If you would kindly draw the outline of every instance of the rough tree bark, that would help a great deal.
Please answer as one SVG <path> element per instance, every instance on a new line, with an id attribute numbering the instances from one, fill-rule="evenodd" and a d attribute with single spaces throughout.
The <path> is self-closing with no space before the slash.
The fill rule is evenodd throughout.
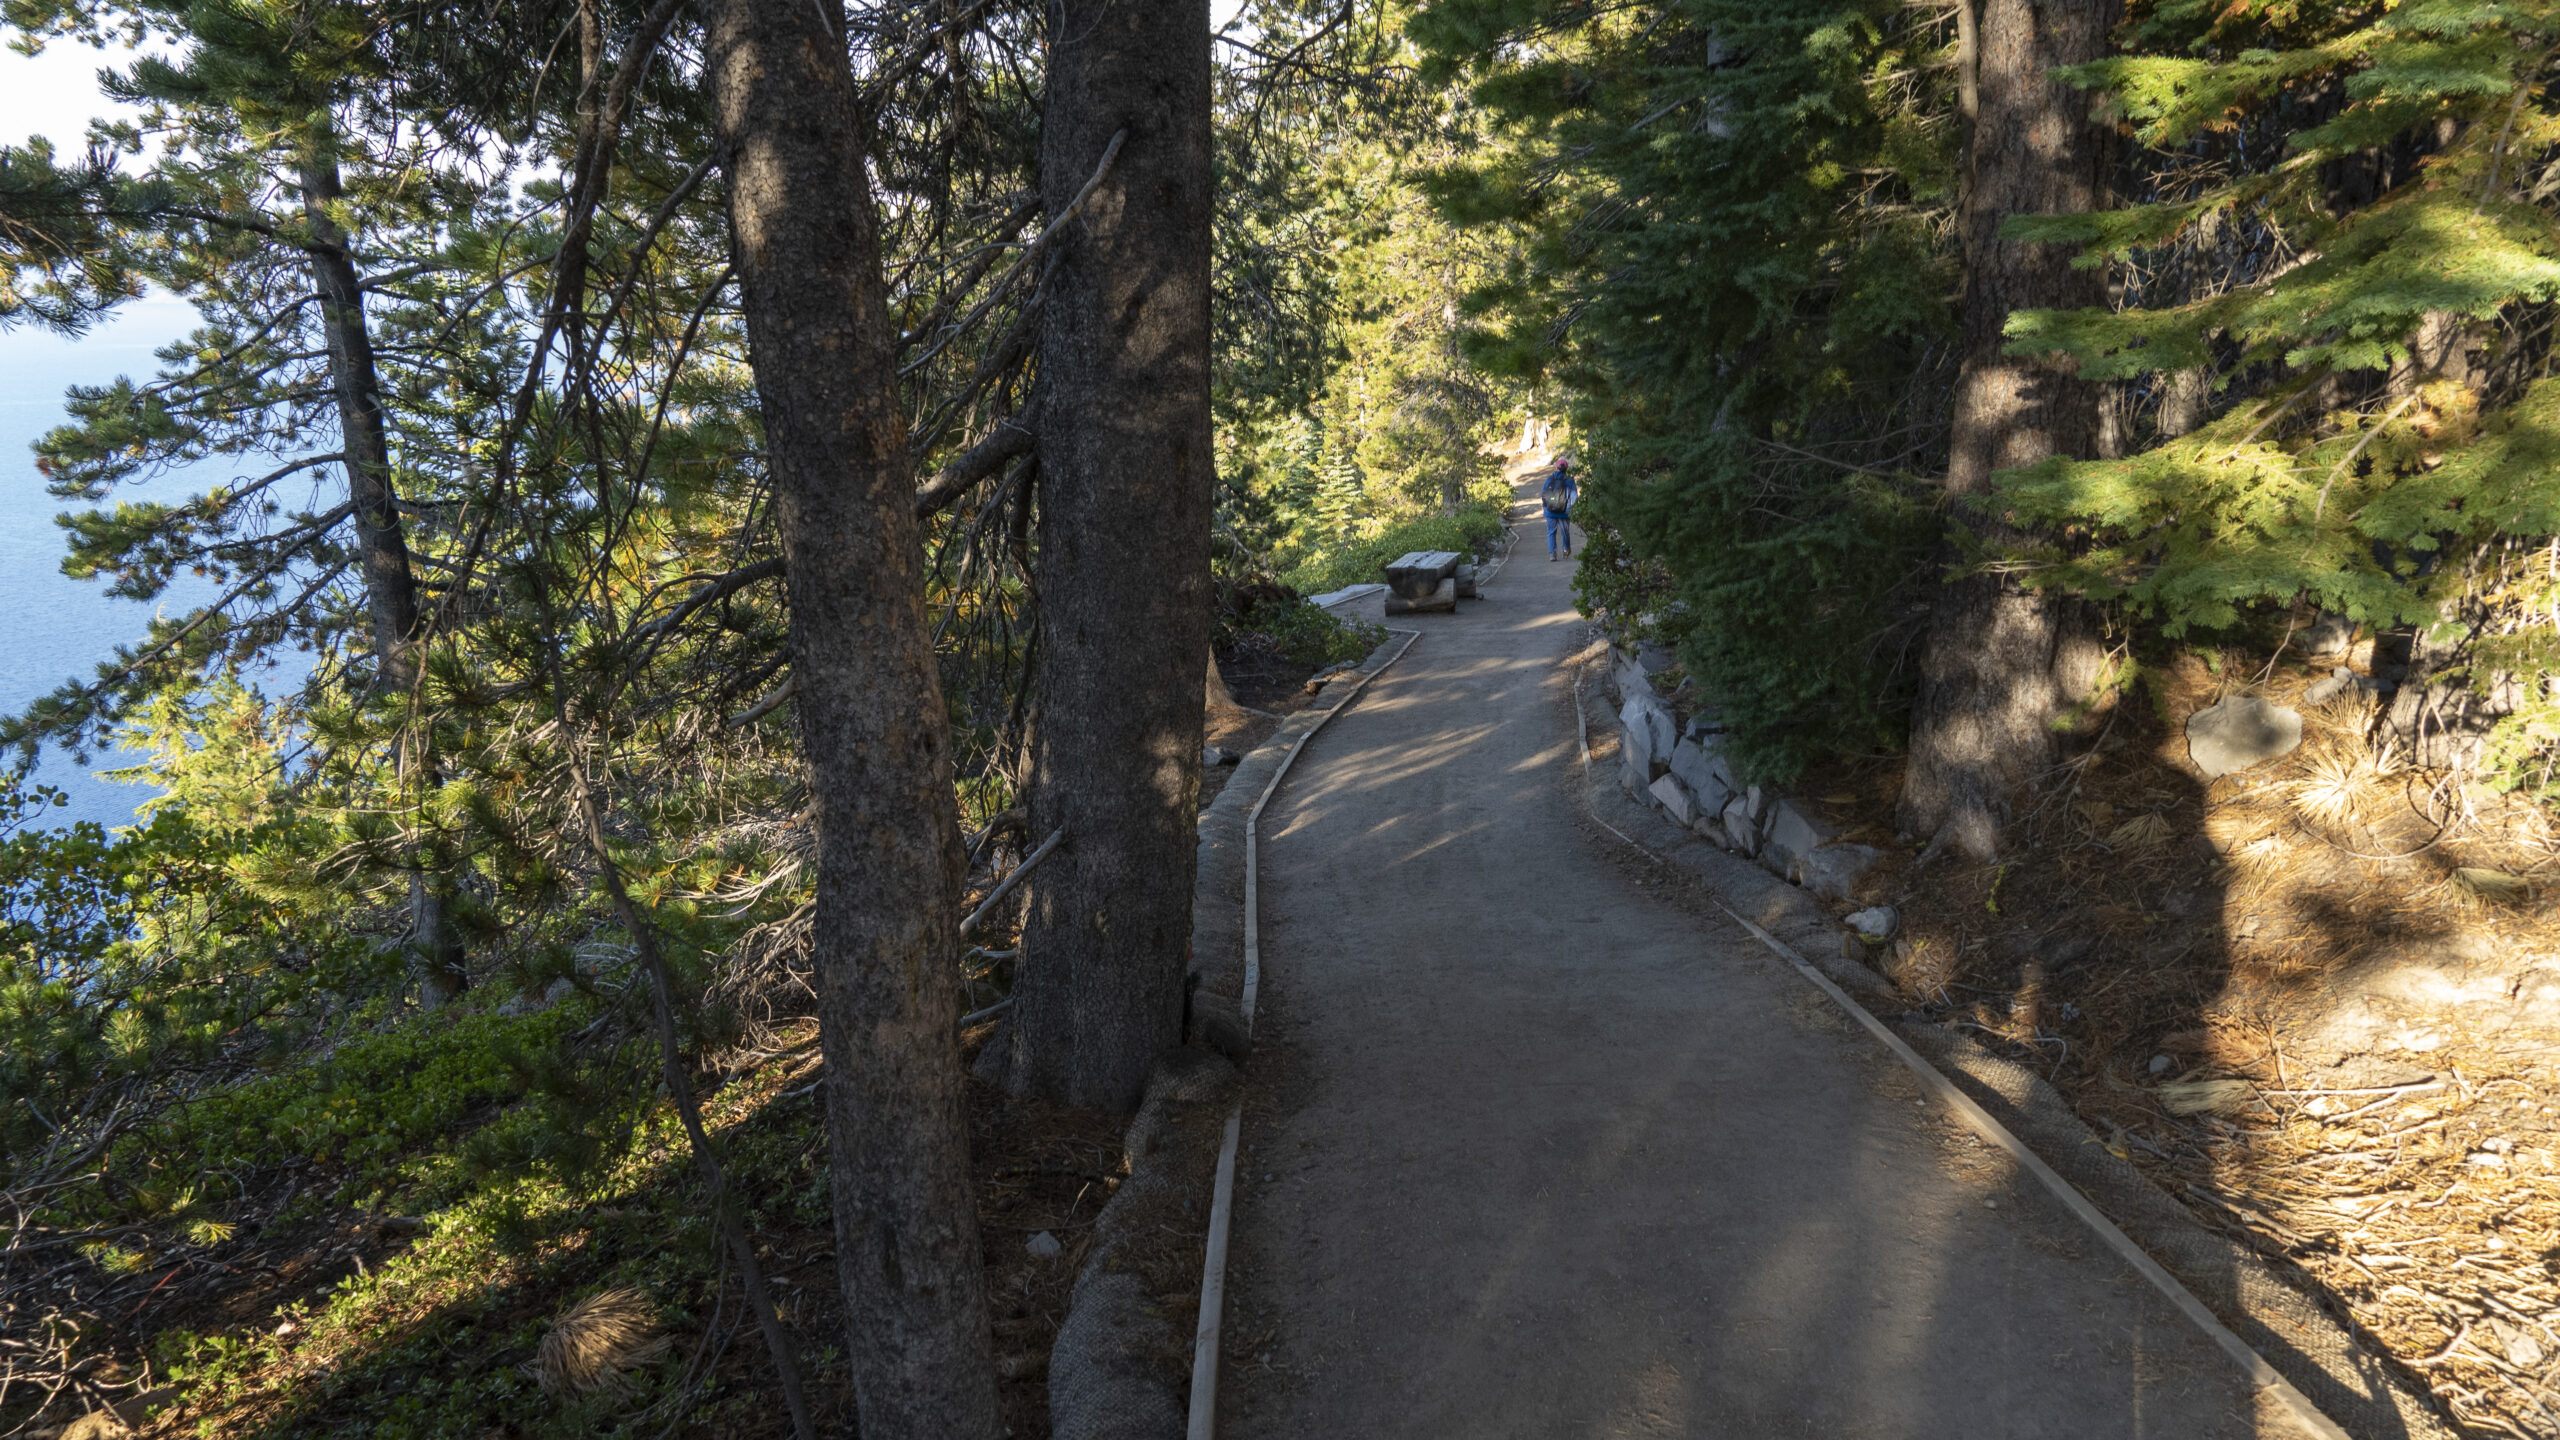
<path id="1" fill-rule="evenodd" d="M 323 136 L 303 165 L 303 206 L 311 237 L 307 250 L 324 333 L 377 669 L 378 690 L 408 696 L 416 683 L 419 609 L 410 555 L 397 508 L 378 373 L 364 309 L 363 292 L 347 235 L 327 208 L 343 196 L 341 175 L 330 138 Z M 418 955 L 421 1003 L 435 1007 L 460 994 L 469 984 L 464 947 L 449 920 L 451 877 L 420 867 L 410 877 L 411 945 Z M 421 792 L 434 790 L 441 777 L 432 747 L 422 730 L 406 740 L 400 757 L 404 778 Z"/>
<path id="2" fill-rule="evenodd" d="M 1067 846 L 1031 881 L 1013 1016 L 1008 1084 L 1017 1093 L 1119 1110 L 1135 1107 L 1151 1062 L 1179 1040 L 1196 845 L 1194 822 L 1202 742 L 1202 669 L 1209 642 L 1212 449 L 1209 400 L 1210 46 L 1206 0 L 1052 0 L 1041 182 L 1052 216 L 1072 205 L 1118 140 L 1120 150 L 1061 240 L 1049 278 L 1041 353 L 1040 628 L 1044 653 L 1034 681 L 1029 804 L 1033 834 L 1064 828 Z"/>
<path id="3" fill-rule="evenodd" d="M 2207 418 L 2211 403 L 2211 371 L 2199 365 L 2163 377 L 2156 419 L 2158 434 L 2163 440 L 2184 436 L 2194 431 Z"/>
<path id="4" fill-rule="evenodd" d="M 705 6 L 707 75 L 729 188 L 737 265 L 786 571 L 797 710 L 819 818 L 814 940 L 837 1258 L 861 1434 L 989 1440 L 1000 1433 L 957 1043 L 956 927 L 963 875 L 951 748 L 923 600 L 924 574 L 860 116 L 838 9 L 801 0 L 715 0 Z"/>
<path id="5" fill-rule="evenodd" d="M 2103 201 L 2107 142 L 2091 120 L 2089 95 L 2050 76 L 2051 68 L 2101 58 L 2118 11 L 2117 0 L 1980 0 L 1970 186 L 1964 219 L 1966 285 L 1961 312 L 1964 358 L 1954 401 L 1947 486 L 1953 519 L 1995 545 L 2021 538 L 1993 502 L 1988 479 L 1994 470 L 2036 463 L 2059 453 L 2088 457 L 2098 440 L 2098 391 L 2051 358 L 2003 355 L 2004 323 L 2016 310 L 2104 304 L 2104 272 L 2070 268 L 2070 248 L 2003 240 L 1999 227 L 2012 216 L 2086 212 Z M 2056 759 L 2050 721 L 2094 681 L 2095 648 L 2073 602 L 2028 593 L 1996 576 L 1973 576 L 1948 584 L 1937 597 L 1924 656 L 1899 821 L 1905 832 L 1930 835 L 1980 860 L 1994 856 L 2012 796 Z"/>

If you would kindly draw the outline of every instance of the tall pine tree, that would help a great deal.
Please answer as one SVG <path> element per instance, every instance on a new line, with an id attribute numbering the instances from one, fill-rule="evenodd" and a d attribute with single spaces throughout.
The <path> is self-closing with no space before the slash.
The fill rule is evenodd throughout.
<path id="1" fill-rule="evenodd" d="M 1180 1038 L 1192 906 L 1203 725 L 1201 682 L 1211 618 L 1209 547 L 1214 474 L 1210 393 L 1211 93 L 1206 0 L 1075 0 L 1053 9 L 1042 142 L 1042 190 L 1053 225 L 1063 223 L 1045 294 L 1041 341 L 1039 661 L 1030 708 L 1029 824 L 1033 834 L 1063 833 L 1062 849 L 1030 879 L 1012 1026 L 1010 1084 L 1018 1093 L 1113 1109 L 1134 1109 L 1154 1060 Z"/>
<path id="2" fill-rule="evenodd" d="M 1990 545 L 2015 540 L 2016 528 L 1987 499 L 1994 470 L 2038 463 L 2052 456 L 2091 457 L 2098 439 L 2099 394 L 2064 363 L 2006 353 L 2006 323 L 2018 309 L 2097 303 L 2105 297 L 2103 272 L 2073 265 L 2068 249 L 2007 234 L 2003 227 L 2018 216 L 2085 214 L 2103 204 L 2114 148 L 2085 94 L 2053 72 L 2105 55 L 2117 0 L 1985 0 L 1976 26 L 1978 39 L 1957 60 L 1973 100 L 1961 226 L 1964 248 L 1960 370 L 1953 397 L 1945 487 L 1954 521 Z M 2053 719 L 2097 680 L 2098 653 L 2083 617 L 2056 596 L 2030 593 L 1998 573 L 1975 570 L 1954 576 L 1933 598 L 1897 819 L 1903 830 L 1953 844 L 1976 860 L 1993 860 L 2013 801 L 2054 759 Z"/>
<path id="3" fill-rule="evenodd" d="M 1432 183 L 1444 212 L 1461 224 L 1511 224 L 1527 237 L 1525 259 L 1473 297 L 1485 326 L 1468 353 L 1492 370 L 1548 378 L 1572 394 L 1587 477 L 1578 516 L 1591 532 L 1577 593 L 1625 636 L 1639 629 L 1677 643 L 1758 774 L 1784 774 L 1823 754 L 1894 740 L 1925 595 L 1923 561 L 1934 535 L 1932 474 L 1943 464 L 1959 273 L 1945 235 L 1961 158 L 1952 14 L 1864 0 L 1674 0 L 1617 7 L 1434 0 L 1409 23 L 1430 77 L 1464 78 L 1488 118 L 1486 143 Z"/>
<path id="4" fill-rule="evenodd" d="M 2302 600 L 2377 628 L 2408 628 L 2410 673 L 2389 719 L 2409 753 L 2432 765 L 2489 757 L 2515 778 L 2544 774 L 2560 732 L 2560 642 L 2531 622 L 2555 594 L 2534 555 L 2560 530 L 2560 490 L 2548 478 L 2560 444 L 2560 389 L 2547 339 L 2549 307 L 2560 298 L 2560 179 L 2549 159 L 2560 125 L 2546 82 L 2560 6 L 2428 0 L 2379 10 L 2157 3 L 2129 27 L 2129 52 L 2066 72 L 2125 118 L 2146 155 L 2130 203 L 2098 213 L 2012 221 L 2017 237 L 2083 246 L 2082 263 L 2144 277 L 2120 305 L 2034 311 L 2011 320 L 2012 351 L 2068 354 L 2086 379 L 2123 381 L 2139 400 L 2132 453 L 2112 460 L 2058 456 L 1998 477 L 2014 514 L 2067 533 L 2010 548 L 2008 564 L 2030 584 L 2122 604 L 2172 635 L 2223 630 Z"/>

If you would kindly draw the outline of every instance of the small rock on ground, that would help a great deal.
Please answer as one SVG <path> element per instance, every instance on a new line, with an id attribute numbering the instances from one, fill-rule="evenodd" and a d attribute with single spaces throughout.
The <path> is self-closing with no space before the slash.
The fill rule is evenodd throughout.
<path id="1" fill-rule="evenodd" d="M 1832 900 L 1846 900 L 1852 897 L 1862 881 L 1885 857 L 1882 851 L 1868 846 L 1845 842 L 1821 846 L 1798 860 L 1795 865 L 1798 882 L 1811 893 Z"/>
<path id="2" fill-rule="evenodd" d="M 1846 918 L 1847 925 L 1863 938 L 1875 941 L 1889 939 L 1898 927 L 1898 912 L 1893 906 L 1879 905 L 1851 913 Z"/>
<path id="3" fill-rule="evenodd" d="M 2186 725 L 2190 754 L 2208 781 L 2283 756 L 2298 747 L 2302 738 L 2302 718 L 2300 713 L 2253 696 L 2234 696 L 2194 714 Z"/>

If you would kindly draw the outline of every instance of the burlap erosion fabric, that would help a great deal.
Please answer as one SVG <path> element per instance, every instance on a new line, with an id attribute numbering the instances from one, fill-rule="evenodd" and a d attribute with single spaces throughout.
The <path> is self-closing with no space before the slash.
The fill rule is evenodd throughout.
<path id="1" fill-rule="evenodd" d="M 1076 1288 L 1073 1306 L 1053 1345 L 1049 1375 L 1053 1436 L 1060 1440 L 1171 1440 L 1184 1434 L 1187 1418 L 1183 1383 L 1164 1362 L 1166 1352 L 1179 1348 L 1182 1336 L 1136 1275 L 1087 1273 Z"/>
<path id="2" fill-rule="evenodd" d="M 1204 1050 L 1169 1052 L 1150 1077 L 1145 1100 L 1125 1136 L 1128 1175 L 1099 1216 L 1071 1299 L 1070 1312 L 1051 1350 L 1048 1380 L 1054 1440 L 1175 1440 L 1185 1432 L 1194 1311 L 1183 1303 L 1183 1285 L 1195 1291 L 1218 1153 L 1241 1077 L 1225 1059 Z"/>

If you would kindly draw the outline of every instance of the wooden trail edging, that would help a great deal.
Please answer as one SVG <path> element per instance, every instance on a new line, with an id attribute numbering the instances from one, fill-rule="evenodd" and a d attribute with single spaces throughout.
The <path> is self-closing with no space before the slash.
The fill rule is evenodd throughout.
<path id="1" fill-rule="evenodd" d="M 2241 1367 L 2256 1392 L 2317 1440 L 2353 1440 L 2349 1433 L 2330 1418 L 2065 1177 L 1800 952 L 1716 897 L 1716 907 L 1810 982 L 1889 1049 L 1908 1068 L 1922 1086 L 1982 1138 L 2002 1150 Z M 1581 701 L 1582 677 L 1577 666 L 1575 704 L 1580 762 L 1587 778 L 1591 761 L 1589 718 Z M 1592 821 L 1657 865 L 1669 864 L 1643 844 L 1593 813 Z"/>
<path id="2" fill-rule="evenodd" d="M 1196 1336 L 1187 1430 L 1188 1440 L 1213 1440 L 1216 1424 L 1217 1386 L 1221 1349 L 1225 1273 L 1232 1219 L 1235 1169 L 1239 1149 L 1243 1102 L 1240 1098 L 1226 1121 L 1213 1192 Z M 1370 681 L 1402 657 L 1422 632 L 1390 630 L 1404 639 L 1381 663 L 1365 668 L 1359 680 L 1297 737 L 1249 811 L 1244 824 L 1244 977 L 1240 1006 L 1242 1022 L 1248 1037 L 1252 1029 L 1259 987 L 1258 861 L 1256 833 L 1260 816 L 1306 744 L 1334 716 L 1349 706 Z"/>
<path id="3" fill-rule="evenodd" d="M 1216 1426 L 1217 1386 L 1221 1354 L 1226 1266 L 1232 1223 L 1235 1167 L 1239 1150 L 1243 1104 L 1240 1099 L 1226 1121 L 1213 1191 L 1195 1345 L 1187 1429 L 1188 1440 L 1213 1440 Z M 1258 822 L 1265 808 L 1308 741 L 1325 723 L 1352 703 L 1371 680 L 1402 658 L 1422 632 L 1389 627 L 1389 634 L 1403 637 L 1390 655 L 1382 644 L 1362 667 L 1359 678 L 1294 739 L 1245 816 L 1243 826 L 1243 974 L 1239 1008 L 1245 1032 L 1250 1037 L 1257 1003 L 1260 973 L 1258 902 Z M 1507 565 L 1517 547 L 1518 531 L 1506 522 L 1502 550 L 1476 580 L 1479 586 L 1492 582 Z"/>

